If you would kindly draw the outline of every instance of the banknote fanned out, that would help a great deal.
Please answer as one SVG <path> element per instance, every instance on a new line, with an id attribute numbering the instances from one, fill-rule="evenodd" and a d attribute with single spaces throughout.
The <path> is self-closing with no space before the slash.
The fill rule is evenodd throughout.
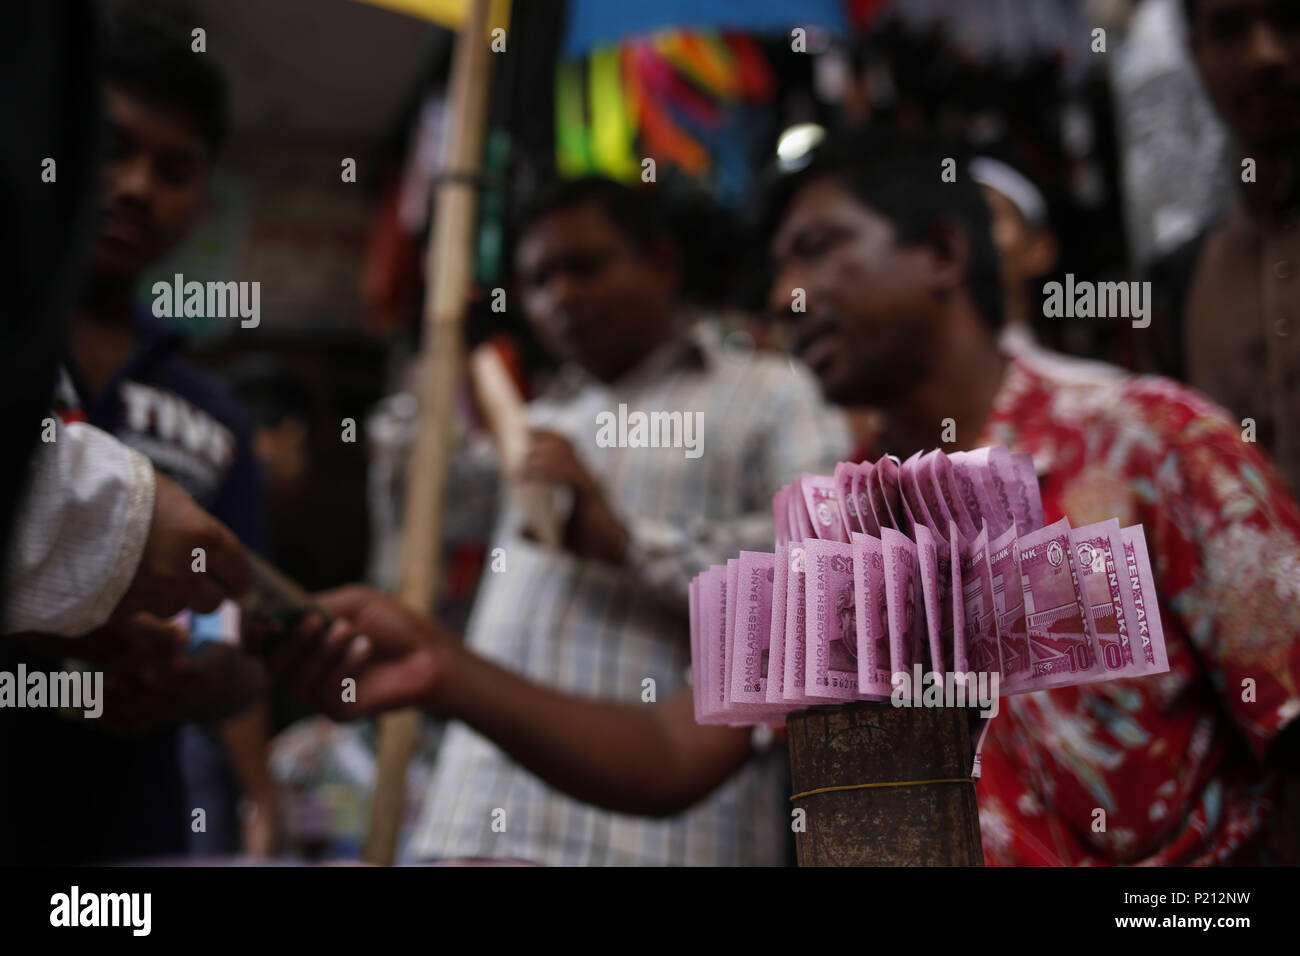
<path id="1" fill-rule="evenodd" d="M 921 664 L 924 670 L 929 670 L 923 633 L 923 600 L 921 596 L 920 571 L 915 542 L 902 533 L 893 529 L 882 529 L 882 546 L 887 612 L 890 640 L 890 659 L 891 675 L 904 674 L 910 675 L 915 664 Z M 905 699 L 910 696 L 910 683 L 902 684 Z"/>
<path id="2" fill-rule="evenodd" d="M 771 624 L 775 567 L 775 555 L 743 551 L 740 554 L 731 683 L 731 702 L 747 704 L 766 704 L 766 687 L 769 673 Z"/>
<path id="3" fill-rule="evenodd" d="M 806 624 L 806 542 L 791 545 L 787 577 L 785 632 L 785 665 L 783 679 L 783 699 L 786 703 L 803 704 L 824 702 L 805 695 L 806 677 L 806 648 L 805 644 Z"/>
<path id="4" fill-rule="evenodd" d="M 1131 591 L 1126 587 L 1125 558 L 1121 528 L 1117 519 L 1072 530 L 1082 587 L 1097 638 L 1097 645 L 1105 679 L 1142 672 L 1135 670 L 1129 632 L 1130 622 L 1138 621 Z"/>
<path id="5" fill-rule="evenodd" d="M 858 533 L 852 535 L 851 550 L 853 558 L 857 639 L 858 684 L 861 696 L 868 699 L 887 699 L 891 691 L 891 673 L 889 669 L 889 632 L 882 543 L 879 537 Z"/>
<path id="6" fill-rule="evenodd" d="M 734 635 L 738 596 L 739 559 L 729 559 L 726 565 L 726 585 L 725 618 L 722 653 L 724 661 L 723 674 L 723 686 L 728 706 L 734 702 L 731 696 L 733 663 Z"/>
<path id="7" fill-rule="evenodd" d="M 1068 520 L 1064 519 L 1020 537 L 1019 542 L 1030 664 L 1029 681 L 1039 688 L 1062 684 L 1087 682 L 1099 669 L 1096 634 L 1085 596 L 1081 590 L 1075 549 Z"/>
<path id="8" fill-rule="evenodd" d="M 841 462 L 836 467 L 834 475 L 836 502 L 839 508 L 843 527 L 850 533 L 863 531 L 857 510 L 857 500 L 852 491 L 852 483 L 857 471 L 856 467 L 851 463 Z"/>
<path id="9" fill-rule="evenodd" d="M 874 467 L 866 462 L 857 466 L 854 470 L 851 481 L 851 493 L 856 500 L 858 517 L 862 532 L 878 538 L 881 525 L 878 517 L 875 513 L 866 488 Z"/>
<path id="10" fill-rule="evenodd" d="M 805 474 L 801 478 L 801 485 L 810 520 L 817 538 L 822 539 L 847 542 L 848 538 L 840 507 L 837 502 L 838 494 L 835 479 Z"/>
<path id="11" fill-rule="evenodd" d="M 809 662 L 805 670 L 805 692 L 810 695 L 849 700 L 856 699 L 858 686 L 856 619 L 852 549 L 850 544 L 834 540 L 815 540 L 807 543 L 805 552 L 806 570 L 806 644 Z"/>
<path id="12" fill-rule="evenodd" d="M 1029 671 L 1029 653 L 1018 539 L 1015 527 L 1010 527 L 990 543 L 988 560 L 999 639 L 999 651 L 1001 671 L 1001 688 L 1007 694 L 1012 687 L 1028 679 Z"/>
<path id="13" fill-rule="evenodd" d="M 767 704 L 778 706 L 783 703 L 782 691 L 784 684 L 786 597 L 791 545 L 788 541 L 777 545 L 773 565 L 772 610 L 769 622 L 769 656 L 767 678 L 763 698 Z"/>
<path id="14" fill-rule="evenodd" d="M 1002 696 L 1112 679 L 1136 678 L 1169 670 L 1146 539 L 1140 526 L 1124 528 L 1114 519 L 1074 529 L 1065 517 L 1046 525 L 1032 458 L 999 447 L 949 454 L 935 449 L 900 461 L 887 455 L 874 463 L 840 463 L 833 476 L 801 475 L 773 496 L 774 554 L 747 551 L 694 577 L 688 605 L 695 714 L 698 722 L 740 725 L 780 723 L 792 711 L 859 700 L 916 703 L 923 673 L 934 683 L 987 688 Z M 971 724 L 981 743 L 990 721 L 983 716 Z"/>

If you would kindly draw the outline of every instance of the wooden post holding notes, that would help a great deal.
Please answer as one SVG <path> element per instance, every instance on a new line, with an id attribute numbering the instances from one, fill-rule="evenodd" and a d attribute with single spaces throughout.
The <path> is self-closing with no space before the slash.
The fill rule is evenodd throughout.
<path id="1" fill-rule="evenodd" d="M 974 754 L 971 726 L 973 709 L 962 707 L 896 707 L 885 701 L 852 703 L 842 706 L 801 711 L 788 717 L 789 743 L 793 789 L 791 808 L 805 810 L 802 826 L 794 828 L 799 866 L 983 866 L 983 859 L 974 781 L 970 778 Z"/>

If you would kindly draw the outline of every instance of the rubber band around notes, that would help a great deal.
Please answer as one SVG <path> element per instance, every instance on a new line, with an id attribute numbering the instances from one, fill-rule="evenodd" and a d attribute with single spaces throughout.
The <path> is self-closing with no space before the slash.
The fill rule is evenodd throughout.
<path id="1" fill-rule="evenodd" d="M 850 785 L 829 786 L 801 792 L 793 795 L 789 798 L 792 802 L 804 797 L 823 793 L 852 790 L 919 786 L 941 784 L 968 783 L 975 785 L 975 779 L 967 777 L 965 778 L 947 778 L 927 780 L 891 782 L 881 782 Z"/>

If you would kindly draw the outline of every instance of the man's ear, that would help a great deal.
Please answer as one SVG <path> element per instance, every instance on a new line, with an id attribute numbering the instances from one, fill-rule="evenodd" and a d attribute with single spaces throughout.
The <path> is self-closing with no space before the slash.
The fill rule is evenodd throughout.
<path id="1" fill-rule="evenodd" d="M 948 292 L 965 285 L 969 280 L 971 256 L 970 240 L 965 226 L 954 219 L 944 218 L 935 223 L 926 239 L 926 245 L 930 249 L 933 266 L 932 283 L 937 291 Z"/>

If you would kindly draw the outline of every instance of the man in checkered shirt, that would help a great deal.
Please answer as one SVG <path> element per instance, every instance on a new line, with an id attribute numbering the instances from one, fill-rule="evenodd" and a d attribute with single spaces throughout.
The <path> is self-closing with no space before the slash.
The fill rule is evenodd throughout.
<path id="1" fill-rule="evenodd" d="M 526 215 L 515 259 L 528 322 L 563 366 L 529 410 L 534 430 L 523 477 L 567 487 L 574 498 L 562 552 L 547 551 L 525 537 L 523 515 L 510 503 L 501 515 L 488 553 L 503 548 L 504 570 L 485 572 L 466 640 L 476 653 L 542 686 L 579 697 L 634 703 L 642 700 L 647 678 L 662 702 L 687 684 L 689 659 L 686 596 L 690 576 L 745 549 L 770 550 L 772 492 L 801 472 L 828 472 L 850 443 L 842 415 L 824 404 L 810 375 L 780 357 L 724 349 L 712 323 L 690 323 L 678 305 L 682 257 L 652 196 L 604 181 L 588 179 L 562 187 Z M 409 854 L 424 859 L 503 857 L 553 865 L 773 865 L 783 863 L 788 829 L 782 757 L 774 752 L 755 757 L 712 795 L 683 814 L 660 820 L 610 813 L 564 795 L 523 769 L 484 737 L 457 722 L 447 731 Z M 636 413 L 679 412 L 683 421 L 703 425 L 699 434 L 683 431 L 695 447 L 604 447 L 617 428 L 600 437 L 599 422 L 627 418 L 626 443 L 639 445 L 634 428 Z"/>

